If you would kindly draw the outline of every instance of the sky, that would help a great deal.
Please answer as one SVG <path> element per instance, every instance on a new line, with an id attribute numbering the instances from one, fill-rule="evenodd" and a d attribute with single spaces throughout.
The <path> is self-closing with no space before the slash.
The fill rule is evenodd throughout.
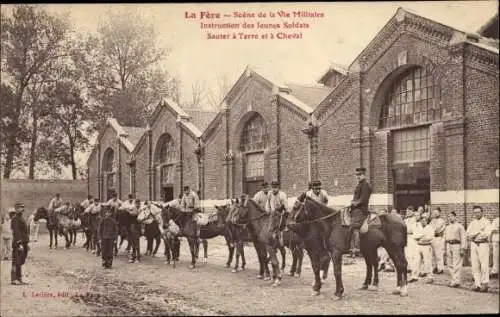
<path id="1" fill-rule="evenodd" d="M 136 11 L 154 24 L 158 32 L 160 45 L 170 48 L 171 52 L 162 65 L 181 80 L 182 101 L 191 100 L 191 86 L 197 82 L 203 83 L 210 89 L 217 90 L 217 79 L 225 75 L 231 86 L 248 65 L 285 82 L 290 82 L 314 85 L 332 63 L 348 66 L 384 26 L 400 7 L 463 31 L 475 32 L 497 12 L 498 1 L 445 1 L 427 2 L 345 2 L 327 3 L 323 2 L 311 3 L 231 3 L 217 4 L 213 3 L 153 4 L 48 4 L 40 5 L 50 12 L 57 13 L 68 12 L 76 30 L 83 33 L 96 32 L 99 21 L 107 10 L 129 10 Z M 291 23 L 296 22 L 310 24 L 308 29 L 280 29 L 288 33 L 302 33 L 302 39 L 251 39 L 243 40 L 235 39 L 219 40 L 207 39 L 207 29 L 200 29 L 200 22 L 211 23 L 258 23 Z M 269 18 L 270 12 L 275 13 L 279 11 L 291 12 L 302 11 L 322 13 L 324 17 L 314 18 Z M 211 29 L 211 33 L 237 33 L 256 34 L 272 33 L 276 35 L 281 30 L 244 29 L 236 30 L 221 30 Z M 237 18 L 233 17 L 235 10 L 238 14 L 265 12 L 268 18 Z M 199 19 L 202 11 L 222 14 L 220 19 Z M 89 153 L 81 153 L 79 161 L 84 163 Z M 190 13 L 194 13 L 196 18 L 185 18 Z M 224 14 L 232 15 L 227 19 Z"/>

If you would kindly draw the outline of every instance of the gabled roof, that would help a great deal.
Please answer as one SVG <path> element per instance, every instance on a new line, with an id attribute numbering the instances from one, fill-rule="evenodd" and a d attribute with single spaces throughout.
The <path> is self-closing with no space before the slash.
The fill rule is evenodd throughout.
<path id="1" fill-rule="evenodd" d="M 215 117 L 218 113 L 215 111 L 199 109 L 190 109 L 184 108 L 185 112 L 190 116 L 190 121 L 201 131 L 205 131 L 205 130 Z"/>
<path id="2" fill-rule="evenodd" d="M 301 101 L 310 107 L 310 108 L 315 109 L 320 103 L 322 101 L 326 98 L 333 89 L 332 87 L 324 86 L 317 85 L 317 86 L 310 85 L 306 85 L 291 83 L 285 83 L 291 90 L 290 94 L 294 96 Z"/>
<path id="3" fill-rule="evenodd" d="M 176 117 L 177 122 L 180 122 L 181 126 L 195 139 L 201 137 L 202 133 L 199 128 L 194 125 L 190 120 L 190 115 L 183 109 L 173 100 L 165 96 L 158 104 L 154 110 L 148 121 L 149 127 L 145 129 L 151 128 L 159 117 L 162 110 L 165 109 L 171 113 L 172 115 Z M 137 149 L 142 142 L 146 139 L 146 133 L 143 133 L 137 142 L 135 149 Z"/>
<path id="4" fill-rule="evenodd" d="M 116 134 L 119 138 L 121 144 L 126 148 L 129 153 L 133 152 L 140 139 L 146 130 L 145 128 L 126 126 L 121 126 L 115 118 L 108 118 L 104 127 L 99 131 L 96 143 L 100 142 L 107 128 L 110 127 Z M 96 147 L 94 147 L 87 160 L 87 165 L 89 164 L 96 151 Z"/>
<path id="5" fill-rule="evenodd" d="M 319 83 L 324 83 L 327 79 L 331 73 L 338 73 L 343 76 L 345 76 L 348 74 L 348 70 L 346 66 L 335 63 L 331 63 L 330 67 L 326 70 L 317 81 Z"/>

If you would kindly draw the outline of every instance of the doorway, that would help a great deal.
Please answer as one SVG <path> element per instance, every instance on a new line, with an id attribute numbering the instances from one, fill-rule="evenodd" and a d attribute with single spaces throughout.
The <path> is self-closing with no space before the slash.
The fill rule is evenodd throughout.
<path id="1" fill-rule="evenodd" d="M 407 207 L 411 205 L 416 209 L 420 206 L 426 207 L 424 206 L 430 203 L 430 162 L 419 162 L 395 165 L 393 169 L 394 199 L 394 206 L 397 210 L 405 212 Z"/>
<path id="2" fill-rule="evenodd" d="M 174 192 L 173 187 L 172 185 L 168 185 L 166 186 L 162 186 L 161 191 L 161 197 L 164 202 L 168 202 L 173 200 L 174 198 Z"/>

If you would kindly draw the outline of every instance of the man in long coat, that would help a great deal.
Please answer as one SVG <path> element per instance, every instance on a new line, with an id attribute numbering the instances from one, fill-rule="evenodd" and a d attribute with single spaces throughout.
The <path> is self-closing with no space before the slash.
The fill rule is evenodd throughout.
<path id="1" fill-rule="evenodd" d="M 11 279 L 11 283 L 14 285 L 22 285 L 27 283 L 22 280 L 22 276 L 21 269 L 25 262 L 29 249 L 28 245 L 29 241 L 28 228 L 27 224 L 22 215 L 24 208 L 24 204 L 16 203 L 15 208 L 16 213 L 15 214 L 11 221 L 11 226 L 13 238 L 12 241 L 12 256 Z"/>

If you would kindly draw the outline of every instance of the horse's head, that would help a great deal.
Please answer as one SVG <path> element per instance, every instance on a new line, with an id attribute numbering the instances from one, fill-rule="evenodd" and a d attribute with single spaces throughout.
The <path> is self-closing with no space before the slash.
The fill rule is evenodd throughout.
<path id="1" fill-rule="evenodd" d="M 291 211 L 288 216 L 286 220 L 286 225 L 291 229 L 295 228 L 296 224 L 302 222 L 307 221 L 312 219 L 311 214 L 308 208 L 306 208 L 306 204 L 310 198 L 306 197 L 306 193 L 302 193 L 297 199 L 294 204 Z"/>
<path id="2" fill-rule="evenodd" d="M 38 221 L 40 219 L 47 219 L 49 214 L 48 210 L 44 207 L 40 207 L 35 211 L 34 220 L 34 221 Z"/>
<path id="3" fill-rule="evenodd" d="M 248 195 L 242 195 L 240 199 L 236 198 L 233 202 L 230 207 L 231 219 L 230 221 L 234 223 L 246 223 L 250 220 L 249 209 L 249 200 Z"/>

